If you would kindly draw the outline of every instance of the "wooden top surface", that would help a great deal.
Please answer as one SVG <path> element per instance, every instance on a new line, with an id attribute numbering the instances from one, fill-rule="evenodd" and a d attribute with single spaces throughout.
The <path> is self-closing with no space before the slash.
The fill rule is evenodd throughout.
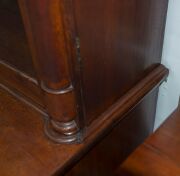
<path id="1" fill-rule="evenodd" d="M 77 145 L 59 145 L 52 142 L 47 139 L 44 134 L 43 127 L 43 119 L 42 115 L 27 105 L 21 102 L 5 92 L 0 88 L 0 176 L 43 176 L 50 176 L 60 168 L 64 166 L 69 161 L 81 150 L 83 144 Z"/>
<path id="2" fill-rule="evenodd" d="M 120 166 L 116 173 L 117 175 L 128 176 L 180 176 L 180 106 L 161 127 L 143 144 L 124 162 L 122 166 Z"/>

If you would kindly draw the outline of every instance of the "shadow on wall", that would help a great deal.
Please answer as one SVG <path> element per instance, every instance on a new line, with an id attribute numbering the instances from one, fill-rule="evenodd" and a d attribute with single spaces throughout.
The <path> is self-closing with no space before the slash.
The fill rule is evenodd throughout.
<path id="1" fill-rule="evenodd" d="M 160 88 L 158 101 L 157 108 L 156 116 L 155 129 L 157 129 L 162 122 L 175 110 L 178 105 L 180 93 L 180 0 L 169 0 L 169 5 L 167 19 L 165 35 L 163 51 L 162 60 L 162 64 L 163 64 L 168 68 L 170 69 L 170 74 L 168 78 L 167 82 L 163 83 Z"/>

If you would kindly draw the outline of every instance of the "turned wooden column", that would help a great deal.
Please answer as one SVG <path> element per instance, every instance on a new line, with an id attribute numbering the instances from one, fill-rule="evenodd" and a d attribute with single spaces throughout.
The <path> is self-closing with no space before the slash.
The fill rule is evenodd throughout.
<path id="1" fill-rule="evenodd" d="M 34 64 L 36 69 L 41 88 L 44 94 L 45 103 L 47 111 L 50 117 L 47 121 L 45 127 L 45 131 L 47 136 L 54 141 L 61 143 L 68 143 L 77 142 L 79 137 L 79 128 L 76 121 L 78 117 L 77 106 L 77 102 L 75 93 L 74 89 L 73 70 L 71 66 L 72 62 L 72 57 L 74 57 L 76 49 L 76 36 L 74 28 L 73 15 L 72 5 L 71 0 L 66 1 L 60 0 L 19 0 L 20 7 L 28 38 L 32 52 Z"/>

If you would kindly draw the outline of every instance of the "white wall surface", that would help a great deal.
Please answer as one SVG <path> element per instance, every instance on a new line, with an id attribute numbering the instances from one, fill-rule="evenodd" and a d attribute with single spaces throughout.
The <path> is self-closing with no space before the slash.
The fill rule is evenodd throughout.
<path id="1" fill-rule="evenodd" d="M 180 93 L 180 0 L 169 0 L 169 4 L 168 11 L 166 26 L 164 45 L 163 51 L 162 62 L 166 67 L 170 69 L 170 74 L 168 79 L 166 83 L 163 83 L 160 89 L 157 107 L 155 129 L 174 111 L 178 104 Z"/>

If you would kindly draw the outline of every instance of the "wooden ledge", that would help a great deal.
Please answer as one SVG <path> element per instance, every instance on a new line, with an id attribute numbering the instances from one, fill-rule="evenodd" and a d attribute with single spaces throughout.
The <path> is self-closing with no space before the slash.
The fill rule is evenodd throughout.
<path id="1" fill-rule="evenodd" d="M 139 103 L 143 100 L 142 99 L 159 86 L 167 77 L 169 73 L 168 69 L 166 69 L 163 65 L 159 65 L 151 71 L 145 78 L 140 81 L 128 92 L 115 103 L 96 120 L 90 125 L 87 136 L 89 136 L 93 134 L 91 133 L 96 133 L 96 137 L 105 130 L 110 128 L 108 127 L 112 127 L 115 125 L 121 120 L 122 120 L 123 116 L 131 110 Z"/>
<path id="2" fill-rule="evenodd" d="M 86 137 L 83 143 L 76 145 L 55 144 L 46 138 L 43 132 L 44 124 L 44 116 L 32 108 L 16 99 L 10 95 L 4 90 L 0 89 L 0 154 L 0 167 L 1 165 L 0 175 L 5 176 L 10 176 L 14 175 L 23 176 L 39 176 L 37 175 L 49 176 L 55 173 L 63 173 L 79 160 L 83 156 L 100 140 L 119 122 L 126 113 L 140 102 L 144 97 L 161 83 L 168 75 L 168 70 L 160 64 L 148 75 L 118 101 L 99 117 L 99 119 L 93 122 L 89 128 L 89 132 Z"/>
<path id="3" fill-rule="evenodd" d="M 3 61 L 1 59 L 0 62 L 0 83 L 9 88 L 15 93 L 20 96 L 26 100 L 31 102 L 42 109 L 44 106 L 43 102 L 42 93 L 38 84 L 37 80 L 27 74 L 20 71 L 14 67 L 9 65 Z"/>

